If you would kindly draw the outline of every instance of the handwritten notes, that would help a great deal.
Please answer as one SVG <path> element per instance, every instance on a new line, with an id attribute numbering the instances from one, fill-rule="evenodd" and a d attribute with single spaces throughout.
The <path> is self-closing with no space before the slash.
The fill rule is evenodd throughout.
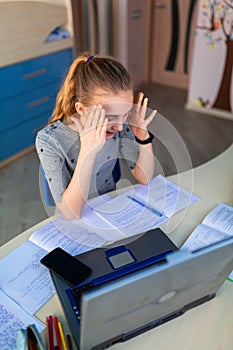
<path id="1" fill-rule="evenodd" d="M 153 213 L 144 206 L 139 205 L 128 197 L 128 192 L 119 196 L 115 199 L 108 202 L 102 205 L 95 209 L 95 211 L 103 220 L 112 224 L 119 232 L 119 238 L 121 233 L 121 238 L 128 237 L 135 235 L 135 234 L 145 232 L 155 227 L 157 227 L 163 222 L 167 220 L 166 216 L 159 217 Z"/>
<path id="2" fill-rule="evenodd" d="M 200 198 L 192 193 L 160 175 L 152 179 L 148 185 L 141 185 L 133 187 L 128 191 L 114 198 L 109 200 L 93 209 L 93 212 L 99 216 L 99 220 L 96 220 L 96 216 L 90 216 L 83 218 L 88 222 L 95 220 L 95 224 L 103 229 L 106 227 L 106 223 L 110 224 L 122 234 L 122 238 L 134 235 L 157 227 L 176 213 L 199 200 Z M 102 227 L 101 224 L 100 217 L 102 220 Z"/>
<path id="3" fill-rule="evenodd" d="M 1 271 L 0 278 L 0 288 L 8 295 L 12 298 L 28 312 L 32 314 L 36 312 L 50 298 L 55 292 L 49 272 L 45 267 L 40 264 L 40 259 L 48 252 L 29 241 L 26 241 L 21 245 L 0 261 L 0 267 Z"/>
<path id="4" fill-rule="evenodd" d="M 50 222 L 43 227 L 33 233 L 30 238 L 30 241 L 43 248 L 48 252 L 54 249 L 58 246 L 62 248 L 72 255 L 77 255 L 94 248 L 102 246 L 106 241 L 105 239 L 96 233 L 94 228 L 84 223 L 80 220 L 68 220 L 61 216 L 55 218 Z"/>
<path id="5" fill-rule="evenodd" d="M 154 177 L 147 186 L 144 185 L 136 186 L 134 190 L 135 192 L 135 197 L 142 201 L 147 205 L 154 208 L 163 213 L 168 218 L 175 214 L 181 210 L 191 205 L 200 199 L 200 198 L 184 188 L 183 188 L 171 181 L 160 175 Z"/>
<path id="6" fill-rule="evenodd" d="M 18 331 L 22 328 L 26 328 L 30 324 L 35 324 L 39 332 L 42 332 L 45 328 L 43 324 L 34 317 L 25 311 L 18 305 L 0 290 L 0 349 L 3 350 L 15 349 L 16 343 L 16 339 Z"/>

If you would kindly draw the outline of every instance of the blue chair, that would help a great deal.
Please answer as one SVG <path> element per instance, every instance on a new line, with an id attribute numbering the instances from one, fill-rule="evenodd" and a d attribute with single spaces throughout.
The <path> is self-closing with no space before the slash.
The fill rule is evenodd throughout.
<path id="1" fill-rule="evenodd" d="M 45 175 L 43 167 L 40 165 L 41 176 L 42 178 L 44 196 L 45 202 L 49 207 L 53 207 L 56 206 L 52 195 L 46 178 Z"/>

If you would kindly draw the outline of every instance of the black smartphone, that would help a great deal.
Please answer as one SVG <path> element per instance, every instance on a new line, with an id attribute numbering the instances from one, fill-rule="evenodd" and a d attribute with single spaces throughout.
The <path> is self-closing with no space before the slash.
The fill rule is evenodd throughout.
<path id="1" fill-rule="evenodd" d="M 57 247 L 42 258 L 40 261 L 42 264 L 51 270 L 71 286 L 74 286 L 79 284 L 87 278 L 92 272 L 91 268 L 86 265 L 59 247 Z"/>

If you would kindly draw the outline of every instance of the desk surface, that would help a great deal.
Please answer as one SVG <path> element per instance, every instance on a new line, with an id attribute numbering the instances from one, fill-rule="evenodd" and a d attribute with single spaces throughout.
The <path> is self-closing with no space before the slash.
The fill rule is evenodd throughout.
<path id="1" fill-rule="evenodd" d="M 215 298 L 211 301 L 195 308 L 189 311 L 182 316 L 165 324 L 143 334 L 125 343 L 114 345 L 111 349 L 120 349 L 135 350 L 143 348 L 147 350 L 153 349 L 163 350 L 171 348 L 174 350 L 184 348 L 190 350 L 205 350 L 209 349 L 216 350 L 232 350 L 233 345 L 233 318 L 232 314 L 233 306 L 233 283 L 226 280 Z M 160 226 L 168 235 L 173 240 L 176 245 L 181 246 L 197 225 L 202 221 L 209 211 L 215 207 L 218 203 L 223 202 L 233 205 L 233 144 L 225 152 L 208 162 L 192 170 L 170 177 L 171 180 L 186 188 L 201 197 L 201 200 L 177 214 L 168 221 Z M 36 313 L 36 317 L 44 321 L 47 314 L 52 314 L 57 315 L 64 323 L 64 315 L 56 295 Z M 33 231 L 46 223 L 49 219 L 31 228 L 4 245 L 1 249 L 0 254 L 0 258 L 4 257 L 29 237 Z"/>

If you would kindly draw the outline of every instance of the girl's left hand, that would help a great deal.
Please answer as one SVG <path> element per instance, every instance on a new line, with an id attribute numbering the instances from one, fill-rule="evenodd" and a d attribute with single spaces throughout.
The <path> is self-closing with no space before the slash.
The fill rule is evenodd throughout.
<path id="1" fill-rule="evenodd" d="M 149 124 L 153 119 L 157 112 L 157 110 L 153 110 L 149 117 L 145 119 L 146 115 L 146 112 L 148 104 L 148 98 L 144 98 L 144 93 L 140 92 L 137 97 L 132 110 L 128 117 L 128 121 L 132 131 L 136 137 L 142 140 L 148 137 L 148 132 L 147 128 Z"/>

